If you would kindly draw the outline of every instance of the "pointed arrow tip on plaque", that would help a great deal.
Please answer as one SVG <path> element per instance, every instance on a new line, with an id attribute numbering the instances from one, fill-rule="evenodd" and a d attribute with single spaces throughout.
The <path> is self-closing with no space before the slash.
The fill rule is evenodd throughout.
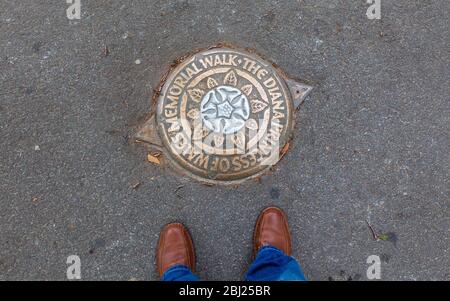
<path id="1" fill-rule="evenodd" d="M 157 128 L 156 124 L 155 115 L 152 115 L 137 132 L 135 136 L 136 140 L 138 141 L 145 142 L 151 144 L 155 146 L 162 147 L 162 143 L 157 132 Z"/>
<path id="2" fill-rule="evenodd" d="M 295 108 L 297 109 L 303 102 L 308 94 L 310 93 L 313 88 L 313 87 L 309 85 L 295 80 L 289 79 L 287 79 L 286 82 L 290 90 Z"/>

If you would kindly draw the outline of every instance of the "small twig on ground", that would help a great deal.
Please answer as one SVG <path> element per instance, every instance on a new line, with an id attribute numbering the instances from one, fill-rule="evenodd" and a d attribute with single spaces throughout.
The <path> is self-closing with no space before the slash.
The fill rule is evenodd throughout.
<path id="1" fill-rule="evenodd" d="M 133 189 L 137 189 L 141 184 L 140 182 L 137 182 L 133 184 L 132 187 Z"/>
<path id="2" fill-rule="evenodd" d="M 104 45 L 103 53 L 104 57 L 110 56 L 109 55 L 110 52 L 108 46 L 106 45 Z"/>
<path id="3" fill-rule="evenodd" d="M 183 185 L 181 185 L 177 187 L 174 192 L 175 193 L 177 197 L 182 198 L 182 196 L 177 192 L 185 186 Z"/>
<path id="4" fill-rule="evenodd" d="M 373 228 L 367 220 L 366 221 L 366 222 L 373 236 L 374 240 L 378 241 L 379 239 L 379 237 Z"/>

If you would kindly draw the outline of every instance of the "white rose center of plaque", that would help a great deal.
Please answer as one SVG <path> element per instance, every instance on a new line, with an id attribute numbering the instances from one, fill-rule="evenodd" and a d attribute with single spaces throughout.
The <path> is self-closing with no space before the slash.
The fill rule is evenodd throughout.
<path id="1" fill-rule="evenodd" d="M 207 93 L 203 96 L 200 107 L 202 121 L 207 128 L 215 133 L 230 134 L 237 132 L 244 126 L 250 114 L 250 109 L 249 102 L 245 94 L 238 89 L 230 86 L 218 86 Z"/>

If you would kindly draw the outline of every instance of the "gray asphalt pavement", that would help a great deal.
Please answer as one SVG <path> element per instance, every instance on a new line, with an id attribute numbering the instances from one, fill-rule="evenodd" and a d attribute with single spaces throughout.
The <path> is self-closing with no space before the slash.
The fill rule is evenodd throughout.
<path id="1" fill-rule="evenodd" d="M 287 212 L 293 236 L 294 254 L 310 280 L 366 280 L 367 256 L 380 255 L 382 280 L 450 280 L 449 123 L 449 6 L 447 1 L 416 0 L 382 1 L 382 20 L 367 20 L 364 0 L 242 1 L 196 1 L 178 0 L 156 1 L 81 0 L 81 20 L 67 20 L 65 0 L 30 1 L 0 0 L 0 280 L 66 280 L 67 256 L 75 254 L 81 258 L 83 280 L 155 280 L 154 255 L 160 229 L 168 222 L 179 221 L 188 226 L 196 245 L 199 277 L 210 280 L 240 280 L 251 261 L 251 242 L 253 226 L 259 211 L 269 205 L 279 206 Z M 270 176 L 236 187 L 208 187 L 178 176 L 168 170 L 146 163 L 146 149 L 132 141 L 135 128 L 151 109 L 150 98 L 162 75 L 174 59 L 194 49 L 208 46 L 222 41 L 257 49 L 291 75 L 311 81 L 315 88 L 302 106 L 296 119 L 297 129 L 290 151 Z M 367 222 L 385 239 L 374 241 Z"/>

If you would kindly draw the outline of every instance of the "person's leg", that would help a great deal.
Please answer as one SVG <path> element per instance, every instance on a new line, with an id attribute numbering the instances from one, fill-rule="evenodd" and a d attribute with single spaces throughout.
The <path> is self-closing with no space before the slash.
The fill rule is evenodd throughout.
<path id="1" fill-rule="evenodd" d="M 163 281 L 189 281 L 198 280 L 197 276 L 193 274 L 195 267 L 195 254 L 192 240 L 186 228 L 181 223 L 173 223 L 165 226 L 161 232 L 157 248 L 157 256 L 156 260 L 158 273 Z"/>
<path id="2" fill-rule="evenodd" d="M 292 257 L 286 255 L 280 250 L 271 246 L 264 246 L 259 251 L 254 261 L 251 265 L 246 275 L 246 280 L 251 281 L 279 281 L 292 280 L 305 281 L 306 279 L 297 261 Z"/>
<path id="3" fill-rule="evenodd" d="M 257 220 L 254 232 L 254 249 L 255 259 L 250 267 L 245 280 L 256 281 L 298 280 L 306 280 L 300 267 L 296 260 L 290 256 L 291 252 L 291 239 L 287 219 L 284 213 L 281 209 L 274 207 L 269 207 L 262 211 Z"/>
<path id="4" fill-rule="evenodd" d="M 195 281 L 199 280 L 198 276 L 194 274 L 191 270 L 191 269 L 186 266 L 182 265 L 177 265 L 168 269 L 163 275 L 161 279 L 163 281 Z"/>

